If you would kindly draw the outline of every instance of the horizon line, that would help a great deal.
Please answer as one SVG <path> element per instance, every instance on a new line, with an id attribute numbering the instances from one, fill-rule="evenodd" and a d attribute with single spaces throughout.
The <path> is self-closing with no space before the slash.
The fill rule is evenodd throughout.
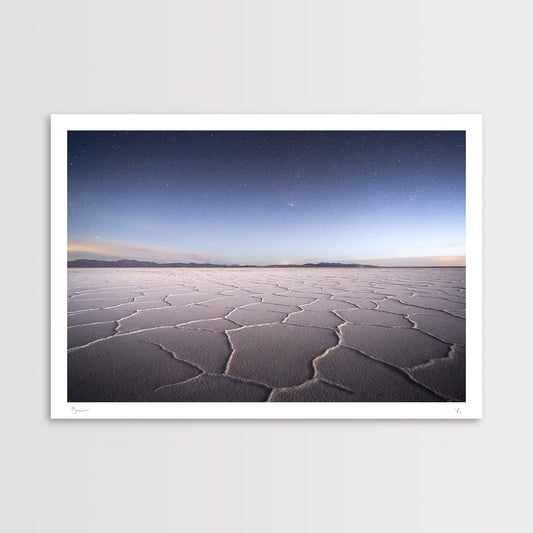
<path id="1" fill-rule="evenodd" d="M 106 260 L 102 259 L 98 259 L 78 258 L 80 259 L 67 260 L 67 268 L 98 268 L 98 265 L 73 265 L 70 263 L 84 262 L 105 264 L 119 268 L 196 268 L 200 267 L 209 268 L 305 268 L 410 268 L 466 268 L 466 264 L 460 265 L 394 265 L 366 264 L 353 262 L 347 263 L 331 261 L 311 262 L 298 264 L 296 263 L 284 264 L 284 263 L 260 265 L 254 264 L 235 264 L 203 262 L 168 262 L 162 263 L 154 261 L 130 259 Z M 141 263 L 144 265 L 126 265 L 120 266 L 115 264 L 128 262 L 133 263 Z"/>

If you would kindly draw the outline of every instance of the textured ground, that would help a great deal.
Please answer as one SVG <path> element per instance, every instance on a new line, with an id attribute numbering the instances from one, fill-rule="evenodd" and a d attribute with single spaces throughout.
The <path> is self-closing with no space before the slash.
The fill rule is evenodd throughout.
<path id="1" fill-rule="evenodd" d="M 68 269 L 68 401 L 153 401 L 157 402 L 242 401 L 319 401 L 408 402 L 463 401 L 465 397 L 465 270 L 461 268 L 431 269 L 260 268 L 243 269 Z"/>

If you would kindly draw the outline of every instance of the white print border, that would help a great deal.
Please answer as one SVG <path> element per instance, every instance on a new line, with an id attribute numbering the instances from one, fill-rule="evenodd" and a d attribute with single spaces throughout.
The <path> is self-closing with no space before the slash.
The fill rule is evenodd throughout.
<path id="1" fill-rule="evenodd" d="M 465 114 L 432 115 L 380 114 L 298 114 L 276 115 L 244 114 L 240 115 L 216 114 L 147 115 L 51 115 L 51 419 L 477 419 L 482 418 L 482 116 Z M 466 132 L 466 339 L 467 352 L 466 369 L 466 401 L 439 403 L 383 402 L 243 403 L 236 402 L 218 403 L 128 403 L 124 402 L 94 403 L 73 403 L 67 401 L 67 163 L 67 134 L 69 130 L 153 130 L 166 131 L 193 130 L 365 130 L 370 131 L 391 130 L 460 130 Z"/>

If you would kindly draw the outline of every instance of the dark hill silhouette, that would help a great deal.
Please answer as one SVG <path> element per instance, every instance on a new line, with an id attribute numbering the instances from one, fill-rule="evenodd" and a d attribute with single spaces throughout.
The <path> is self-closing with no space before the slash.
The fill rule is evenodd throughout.
<path id="1" fill-rule="evenodd" d="M 114 261 L 87 259 L 79 259 L 66 262 L 69 268 L 134 268 L 145 267 L 158 268 L 187 267 L 211 267 L 226 268 L 236 267 L 261 268 L 257 265 L 239 265 L 235 264 L 227 265 L 207 263 L 159 263 L 147 261 L 139 261 L 131 259 L 123 259 Z M 330 263 L 322 262 L 320 263 L 292 264 L 288 265 L 267 265 L 267 267 L 282 267 L 284 268 L 299 267 L 376 267 L 373 265 L 366 265 L 354 263 L 347 264 L 339 263 Z"/>

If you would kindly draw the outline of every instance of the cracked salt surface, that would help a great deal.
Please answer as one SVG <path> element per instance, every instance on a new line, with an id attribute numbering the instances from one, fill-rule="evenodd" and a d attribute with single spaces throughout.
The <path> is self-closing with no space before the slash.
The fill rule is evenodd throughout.
<path id="1" fill-rule="evenodd" d="M 302 268 L 243 268 L 105 269 L 68 269 L 68 401 L 93 402 L 436 402 L 465 400 L 465 270 L 461 268 L 430 269 Z"/>

